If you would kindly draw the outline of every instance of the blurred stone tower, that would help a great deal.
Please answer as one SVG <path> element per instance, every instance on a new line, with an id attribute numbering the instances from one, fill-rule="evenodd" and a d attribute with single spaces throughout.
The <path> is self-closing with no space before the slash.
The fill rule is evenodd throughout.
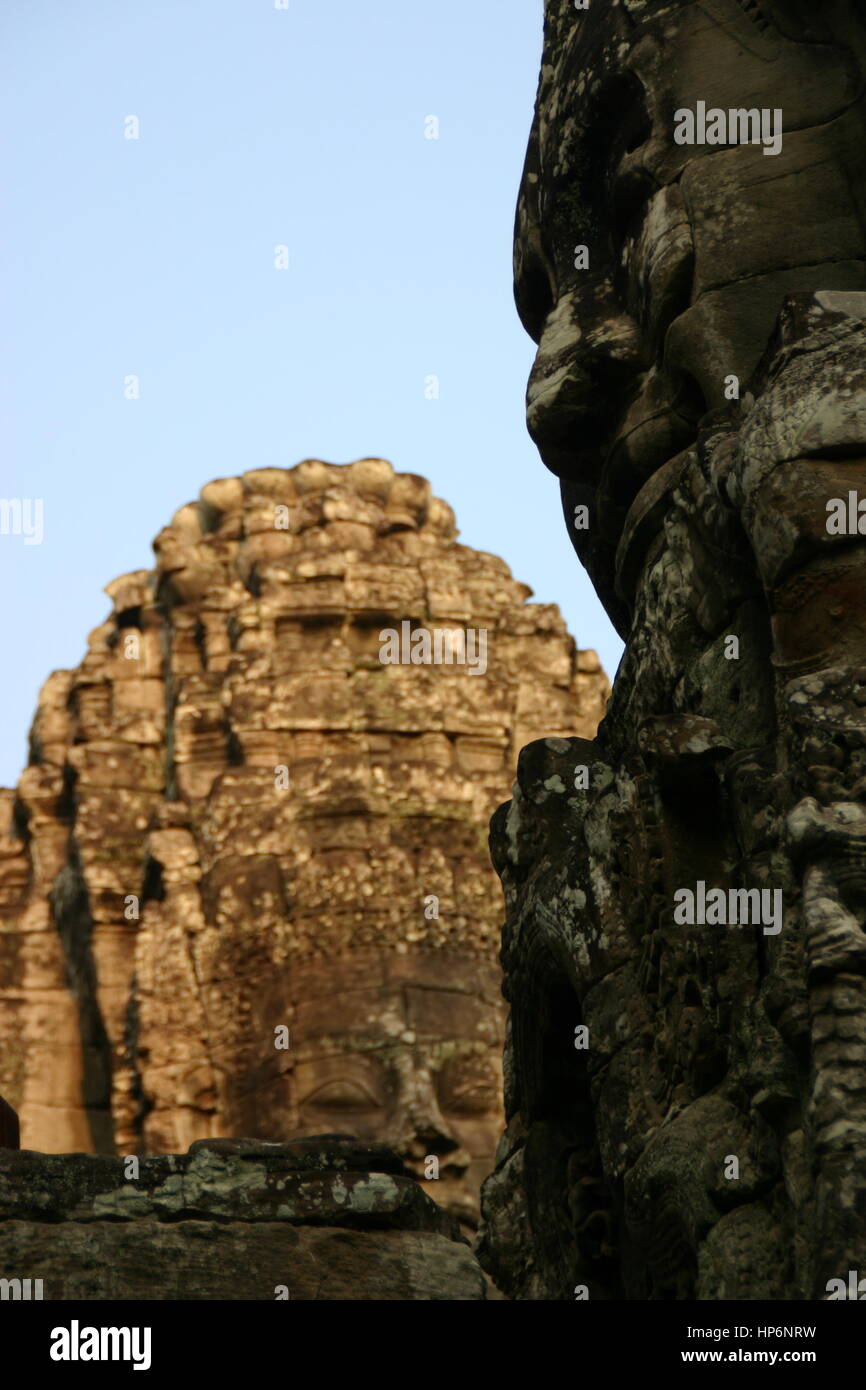
<path id="1" fill-rule="evenodd" d="M 114 612 L 90 637 L 88 654 L 76 670 L 56 672 L 44 684 L 32 730 L 30 762 L 15 791 L 0 791 L 0 1090 L 20 1113 L 23 1146 L 48 1151 L 171 1152 L 210 1136 L 286 1137 L 335 1131 L 391 1142 L 422 1177 L 431 1154 L 441 1162 L 437 1197 L 471 1221 L 479 1181 L 490 1169 L 502 1124 L 500 1059 L 505 1024 L 498 961 L 501 896 L 486 848 L 488 817 L 510 789 L 519 749 L 538 736 L 594 734 L 609 688 L 593 652 L 578 652 L 556 607 L 532 604 L 501 559 L 458 545 L 453 513 L 420 476 L 396 474 L 384 460 L 365 459 L 344 467 L 308 460 L 289 470 L 263 469 L 210 483 L 156 538 L 156 568 L 123 576 L 107 587 Z M 449 631 L 438 662 L 382 663 L 383 632 Z M 485 660 L 471 665 L 469 635 L 484 632 Z"/>

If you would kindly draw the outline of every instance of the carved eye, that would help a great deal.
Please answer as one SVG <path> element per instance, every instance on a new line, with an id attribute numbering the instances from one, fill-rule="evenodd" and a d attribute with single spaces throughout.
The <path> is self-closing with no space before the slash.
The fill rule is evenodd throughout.
<path id="1" fill-rule="evenodd" d="M 486 1063 L 477 1059 L 468 1059 L 447 1065 L 439 1074 L 438 1095 L 442 1113 L 473 1115 L 485 1114 L 497 1111 L 500 1105 L 498 1080 L 495 1074 Z"/>
<path id="2" fill-rule="evenodd" d="M 380 1108 L 379 1103 L 362 1084 L 350 1079 L 340 1079 L 326 1083 L 305 1100 L 304 1104 L 320 1109 L 347 1110 L 363 1110 L 371 1108 Z"/>
<path id="3" fill-rule="evenodd" d="M 613 184 L 612 204 L 614 234 L 617 244 L 621 246 L 629 234 L 636 234 L 648 203 L 658 185 L 648 171 L 636 164 L 622 164 Z"/>
<path id="4" fill-rule="evenodd" d="M 453 1089 L 443 1102 L 444 1107 L 451 1113 L 472 1115 L 485 1114 L 496 1110 L 498 1101 L 496 1094 L 491 1087 L 481 1085 L 457 1089 Z"/>
<path id="5" fill-rule="evenodd" d="M 527 331 L 537 343 L 540 339 L 545 322 L 557 299 L 552 270 L 546 257 L 539 249 L 540 242 L 537 233 L 529 232 L 525 246 L 521 248 L 519 267 L 515 280 L 515 293 L 518 312 Z"/>

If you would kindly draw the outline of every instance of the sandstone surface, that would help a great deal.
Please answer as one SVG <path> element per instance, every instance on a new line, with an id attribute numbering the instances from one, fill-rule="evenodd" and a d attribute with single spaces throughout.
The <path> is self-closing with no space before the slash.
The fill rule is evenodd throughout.
<path id="1" fill-rule="evenodd" d="M 510 786 L 519 747 L 542 733 L 593 733 L 609 689 L 593 653 L 577 651 L 555 606 L 534 604 L 500 559 L 459 544 L 453 513 L 422 478 L 365 458 L 344 467 L 310 459 L 290 469 L 260 469 L 205 485 L 197 502 L 181 507 L 155 541 L 156 566 L 119 577 L 107 587 L 113 611 L 93 632 L 82 664 L 47 679 L 32 728 L 30 760 L 16 790 L 0 792 L 0 1089 L 19 1113 L 25 1149 L 167 1154 L 214 1136 L 281 1139 L 336 1130 L 390 1143 L 448 1208 L 474 1223 L 480 1179 L 491 1167 L 502 1120 L 500 1060 L 504 1023 L 499 964 L 500 895 L 486 849 L 486 821 Z M 382 631 L 477 634 L 440 651 L 440 664 L 382 664 Z M 428 1160 L 440 1163 L 434 1190 Z"/>

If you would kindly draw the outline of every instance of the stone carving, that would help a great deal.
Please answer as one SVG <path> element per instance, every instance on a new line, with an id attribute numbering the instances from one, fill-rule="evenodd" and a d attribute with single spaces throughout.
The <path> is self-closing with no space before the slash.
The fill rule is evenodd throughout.
<path id="1" fill-rule="evenodd" d="M 866 256 L 862 210 L 866 156 L 866 20 L 851 6 L 729 2 L 592 4 L 585 16 L 564 0 L 547 0 L 542 78 L 517 217 L 517 304 L 540 348 L 528 390 L 528 421 L 546 465 L 558 474 L 573 542 L 627 647 L 598 737 L 538 740 L 521 752 L 515 798 L 493 817 L 491 843 L 508 904 L 503 953 L 511 1015 L 505 1064 L 508 1130 L 483 1198 L 482 1260 L 510 1296 L 535 1298 L 724 1299 L 826 1298 L 830 1282 L 866 1265 L 866 585 L 866 551 L 855 519 L 866 472 Z M 675 113 L 704 108 L 782 110 L 781 149 L 769 158 L 760 145 L 678 145 Z M 763 909 L 781 893 L 779 921 Z"/>
<path id="2" fill-rule="evenodd" d="M 0 1088 L 18 1108 L 27 1149 L 165 1154 L 215 1136 L 285 1139 L 336 1130 L 390 1143 L 443 1204 L 471 1225 L 501 1129 L 502 997 L 498 956 L 498 890 L 485 845 L 488 816 L 510 786 L 517 749 L 542 732 L 593 733 L 609 689 L 593 653 L 576 651 L 557 608 L 533 604 L 501 560 L 457 544 L 453 513 L 424 480 L 370 458 L 343 467 L 310 460 L 288 470 L 264 469 L 211 483 L 158 535 L 155 569 L 122 576 L 107 587 L 115 611 L 94 633 L 79 669 L 52 674 L 43 689 L 31 736 L 32 755 L 15 794 L 4 791 L 0 850 Z M 484 671 L 478 644 L 455 645 L 446 664 L 382 664 L 380 632 L 487 632 Z"/>
<path id="3" fill-rule="evenodd" d="M 197 1141 L 185 1155 L 142 1158 L 136 1174 L 125 1159 L 77 1154 L 0 1153 L 0 1279 L 27 1281 L 27 1287 L 8 1295 L 52 1300 L 482 1300 L 489 1297 L 484 1276 L 453 1220 L 432 1201 L 384 1145 L 363 1145 L 341 1135 L 286 1143 L 226 1140 Z"/>

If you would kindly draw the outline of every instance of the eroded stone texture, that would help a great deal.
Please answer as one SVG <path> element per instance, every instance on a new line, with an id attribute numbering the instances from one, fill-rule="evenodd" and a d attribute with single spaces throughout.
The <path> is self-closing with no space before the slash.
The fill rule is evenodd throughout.
<path id="1" fill-rule="evenodd" d="M 0 1087 L 20 1112 L 25 1146 L 46 1151 L 174 1152 L 210 1135 L 282 1138 L 337 1130 L 392 1143 L 423 1178 L 426 1156 L 439 1157 L 437 1198 L 471 1222 L 501 1127 L 502 1004 L 498 955 L 499 893 L 485 847 L 486 821 L 511 782 L 517 749 L 542 732 L 594 732 L 608 689 L 593 652 L 577 652 L 556 607 L 533 604 L 501 560 L 458 544 L 453 513 L 419 476 L 396 474 L 386 461 L 366 458 L 345 467 L 309 460 L 289 470 L 263 469 L 210 483 L 158 536 L 155 569 L 122 576 L 107 587 L 115 611 L 94 633 L 79 669 L 52 674 L 43 689 L 32 732 L 32 757 L 15 794 L 4 791 L 0 870 Z M 452 664 L 382 665 L 380 631 L 418 626 L 487 632 L 486 667 Z"/>
<path id="2" fill-rule="evenodd" d="M 487 1298 L 485 1278 L 452 1219 L 430 1199 L 393 1153 L 382 1145 L 368 1146 L 337 1135 L 286 1144 L 223 1140 L 196 1142 L 185 1155 L 144 1158 L 135 1174 L 128 1160 L 79 1154 L 49 1155 L 27 1151 L 0 1155 L 0 1279 L 41 1279 L 44 1300 L 275 1300 L 478 1300 Z"/>
<path id="3" fill-rule="evenodd" d="M 540 346 L 528 393 L 528 421 L 546 464 L 560 476 L 567 519 L 585 504 L 590 526 L 572 531 L 577 549 L 628 646 L 597 738 L 536 741 L 521 752 L 516 796 L 493 817 L 491 843 L 508 904 L 503 956 L 511 1014 L 505 1065 L 508 1129 L 484 1194 L 483 1257 L 500 1286 L 519 1297 L 646 1299 L 826 1298 L 828 1281 L 866 1267 L 866 556 L 861 534 L 829 534 L 827 501 L 866 487 L 866 249 L 863 232 L 866 18 L 850 4 L 610 3 L 578 15 L 566 0 L 548 0 L 542 78 L 517 220 L 517 301 Z M 697 104 L 783 110 L 783 152 L 674 144 L 674 112 Z M 736 925 L 690 924 L 675 916 L 677 892 L 707 888 L 782 891 L 782 927 L 740 916 Z M 574 245 L 589 246 L 589 269 L 575 269 Z M 725 379 L 739 377 L 741 398 L 725 398 Z"/>

